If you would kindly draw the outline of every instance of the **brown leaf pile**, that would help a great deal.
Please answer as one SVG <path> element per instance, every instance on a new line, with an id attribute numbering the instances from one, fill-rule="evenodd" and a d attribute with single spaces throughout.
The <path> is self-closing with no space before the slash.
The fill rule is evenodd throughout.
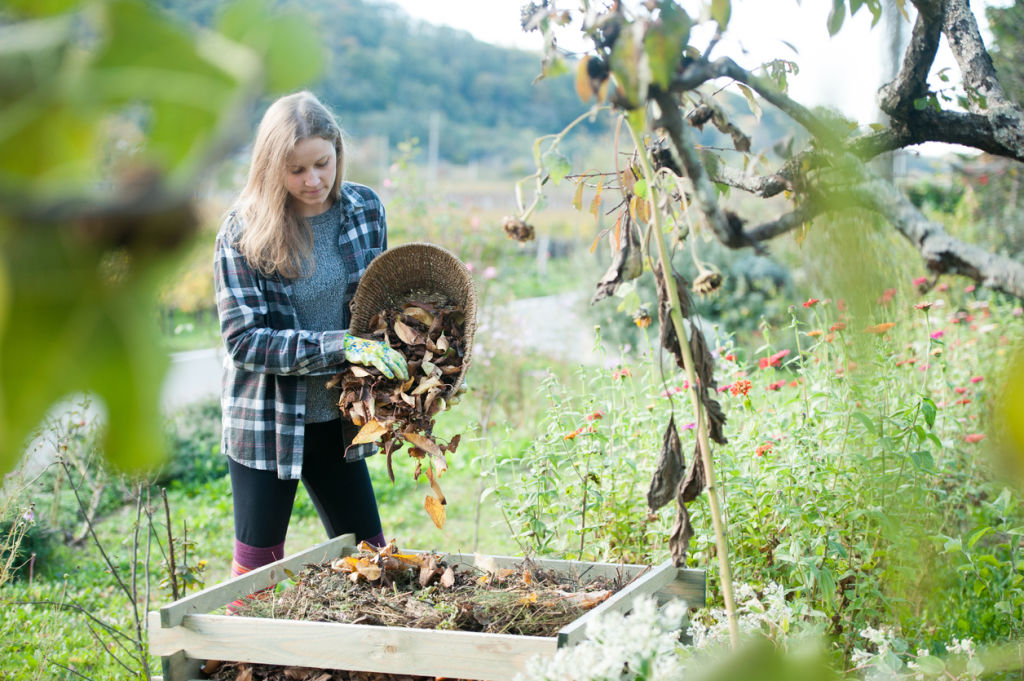
<path id="1" fill-rule="evenodd" d="M 376 442 L 385 455 L 390 479 L 395 480 L 392 457 L 406 442 L 410 444 L 409 455 L 418 460 L 413 477 L 417 480 L 423 471 L 423 459 L 427 461 L 426 474 L 436 496 L 426 496 L 425 508 L 437 527 L 444 526 L 446 500 L 436 480 L 447 468 L 446 452 L 454 453 L 461 438 L 458 434 L 445 444 L 432 435 L 436 414 L 446 407 L 446 402 L 462 372 L 466 349 L 464 342 L 465 310 L 436 295 L 418 293 L 410 296 L 398 307 L 380 312 L 370 320 L 367 338 L 384 342 L 403 355 L 407 362 L 409 373 L 408 380 L 388 379 L 377 368 L 351 364 L 327 383 L 329 388 L 340 387 L 339 410 L 361 429 L 353 440 L 352 445 Z"/>

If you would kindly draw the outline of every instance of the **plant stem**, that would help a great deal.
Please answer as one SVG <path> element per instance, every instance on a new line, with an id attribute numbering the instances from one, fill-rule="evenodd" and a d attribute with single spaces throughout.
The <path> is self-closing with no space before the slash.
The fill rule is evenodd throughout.
<path id="1" fill-rule="evenodd" d="M 175 601 L 179 599 L 179 594 L 176 576 L 176 569 L 173 540 L 171 526 L 171 521 L 168 501 L 165 488 L 161 488 L 161 495 L 164 505 L 168 540 L 169 560 L 169 568 L 170 582 L 172 590 L 172 596 Z"/>
<path id="2" fill-rule="evenodd" d="M 730 638 L 733 649 L 739 648 L 739 634 L 725 529 L 715 481 L 704 411 L 697 390 L 705 390 L 706 386 L 698 385 L 692 353 L 685 331 L 678 295 L 660 222 L 654 175 L 645 148 L 641 143 L 641 131 L 636 130 L 627 118 L 627 125 L 636 148 L 647 185 L 651 207 L 653 230 L 665 285 L 671 307 L 670 315 L 686 368 L 687 376 L 691 387 L 689 391 L 695 417 L 698 443 L 705 472 L 710 511 L 714 528 L 722 589 L 729 624 Z"/>

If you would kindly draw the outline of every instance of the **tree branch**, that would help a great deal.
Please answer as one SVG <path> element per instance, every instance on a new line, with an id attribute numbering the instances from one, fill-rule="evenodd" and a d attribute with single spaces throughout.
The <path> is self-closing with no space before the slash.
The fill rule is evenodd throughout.
<path id="1" fill-rule="evenodd" d="M 652 87 L 650 92 L 661 110 L 661 117 L 655 124 L 662 127 L 668 132 L 675 151 L 682 163 L 684 171 L 692 183 L 696 199 L 694 204 L 697 208 L 703 220 L 722 243 L 732 248 L 753 245 L 742 237 L 742 229 L 734 230 L 718 204 L 717 193 L 706 173 L 690 136 L 689 125 L 684 122 L 676 97 L 669 92 Z"/>
<path id="2" fill-rule="evenodd" d="M 976 246 L 961 241 L 947 234 L 941 224 L 929 220 L 904 196 L 889 183 L 875 179 L 849 190 L 847 197 L 855 204 L 873 210 L 885 216 L 891 223 L 920 253 L 929 269 L 936 273 L 956 274 L 968 277 L 985 286 L 1024 299 L 1024 265 L 1007 257 L 994 254 Z"/>
<path id="3" fill-rule="evenodd" d="M 893 81 L 881 87 L 878 92 L 877 98 L 880 109 L 891 117 L 900 119 L 913 110 L 913 101 L 928 94 L 927 77 L 934 60 L 938 48 L 942 27 L 941 17 L 935 16 L 924 11 L 919 7 L 919 11 L 908 47 L 905 54 L 900 72 Z"/>

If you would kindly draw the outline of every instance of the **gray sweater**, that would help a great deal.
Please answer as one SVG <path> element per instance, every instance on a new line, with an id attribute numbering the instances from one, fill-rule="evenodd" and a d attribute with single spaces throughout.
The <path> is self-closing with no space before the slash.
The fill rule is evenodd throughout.
<path id="1" fill-rule="evenodd" d="M 309 276 L 302 276 L 292 281 L 293 301 L 302 328 L 313 331 L 341 330 L 343 317 L 343 299 L 347 282 L 347 272 L 340 256 L 339 241 L 341 226 L 340 202 L 336 202 L 327 212 L 307 219 L 313 233 L 312 262 L 307 264 L 306 272 Z M 327 376 L 309 378 L 306 397 L 306 423 L 318 423 L 340 418 L 340 413 L 337 404 L 339 393 L 338 389 L 327 390 L 325 386 Z"/>

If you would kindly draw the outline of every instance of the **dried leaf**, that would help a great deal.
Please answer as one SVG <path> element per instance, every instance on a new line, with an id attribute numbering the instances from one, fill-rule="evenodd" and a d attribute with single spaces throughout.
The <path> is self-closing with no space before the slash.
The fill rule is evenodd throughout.
<path id="1" fill-rule="evenodd" d="M 679 503 L 684 504 L 690 503 L 699 496 L 706 486 L 705 471 L 701 457 L 698 443 L 695 447 L 693 458 L 690 466 L 685 477 L 679 485 L 677 492 L 677 499 Z"/>
<path id="2" fill-rule="evenodd" d="M 437 351 L 441 353 L 445 353 L 449 349 L 450 345 L 448 340 L 442 332 L 436 343 Z"/>
<path id="3" fill-rule="evenodd" d="M 430 376 L 421 380 L 418 386 L 410 393 L 414 396 L 422 394 L 431 388 L 444 386 L 439 377 L 435 376 Z"/>
<path id="4" fill-rule="evenodd" d="M 454 585 L 455 581 L 455 577 L 453 569 L 449 565 L 445 570 L 441 577 L 440 582 L 441 585 L 446 588 L 450 588 Z"/>
<path id="5" fill-rule="evenodd" d="M 616 246 L 615 239 L 612 239 L 612 261 L 608 269 L 597 284 L 595 292 L 590 301 L 593 304 L 614 294 L 619 285 L 626 281 L 637 278 L 643 271 L 642 253 L 640 243 L 632 222 L 626 213 L 626 219 L 622 221 L 624 233 Z"/>
<path id="6" fill-rule="evenodd" d="M 352 445 L 374 442 L 378 440 L 388 429 L 374 418 L 363 425 L 352 441 Z"/>
<path id="7" fill-rule="evenodd" d="M 685 561 L 688 550 L 689 544 L 694 534 L 687 509 L 683 504 L 677 502 L 677 516 L 673 526 L 669 542 L 670 550 L 674 566 L 679 567 L 685 566 Z"/>
<path id="8" fill-rule="evenodd" d="M 369 371 L 358 365 L 352 364 L 354 365 L 350 365 L 350 370 L 353 376 L 360 378 L 371 376 L 371 374 Z M 332 387 L 329 384 L 328 387 Z"/>
<path id="9" fill-rule="evenodd" d="M 423 345 L 425 342 L 425 336 L 399 320 L 396 320 L 393 327 L 397 335 L 401 341 L 409 345 Z"/>
<path id="10" fill-rule="evenodd" d="M 614 593 L 610 590 L 598 590 L 600 591 L 578 592 L 569 592 L 561 591 L 557 592 L 566 600 L 584 609 L 589 609 L 608 599 Z"/>
<path id="11" fill-rule="evenodd" d="M 429 312 L 421 307 L 409 305 L 403 311 L 403 313 L 421 322 L 428 328 L 434 323 L 434 316 Z"/>
<path id="12" fill-rule="evenodd" d="M 686 369 L 685 364 L 671 317 L 671 304 L 660 264 L 655 273 L 658 298 L 659 302 L 658 313 L 661 345 L 673 355 L 679 368 Z M 688 291 L 689 287 L 688 283 L 682 275 L 674 274 L 680 307 L 680 311 L 683 318 L 689 317 L 691 308 Z"/>
<path id="13" fill-rule="evenodd" d="M 404 438 L 416 447 L 433 456 L 441 456 L 442 452 L 436 443 L 430 437 L 417 433 L 411 432 L 403 433 Z"/>
<path id="14" fill-rule="evenodd" d="M 424 502 L 425 509 L 433 522 L 438 529 L 443 528 L 446 518 L 446 512 L 445 505 L 435 497 L 427 495 Z"/>
<path id="15" fill-rule="evenodd" d="M 441 504 L 446 504 L 446 499 L 435 477 L 431 468 L 427 468 L 427 474 L 428 480 L 431 488 L 436 495 Z"/>
<path id="16" fill-rule="evenodd" d="M 656 471 L 652 477 L 647 495 L 648 508 L 652 512 L 657 510 L 675 498 L 685 464 L 681 451 L 681 442 L 672 416 L 665 431 Z"/>

